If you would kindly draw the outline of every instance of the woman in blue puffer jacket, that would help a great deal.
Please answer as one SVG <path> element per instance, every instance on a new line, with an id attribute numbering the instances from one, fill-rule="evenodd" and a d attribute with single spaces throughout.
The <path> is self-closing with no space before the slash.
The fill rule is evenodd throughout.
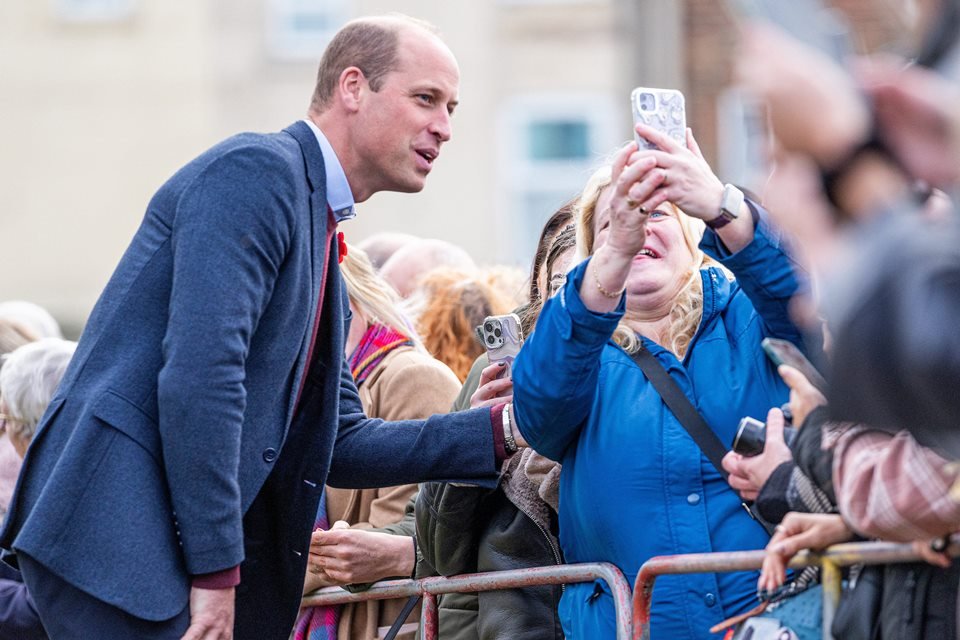
<path id="1" fill-rule="evenodd" d="M 612 166 L 593 175 L 578 203 L 578 247 L 589 259 L 573 269 L 563 290 L 545 305 L 535 330 L 515 362 L 513 413 L 524 439 L 538 452 L 562 463 L 559 510 L 561 543 L 567 562 L 612 561 L 631 581 L 645 560 L 656 555 L 760 549 L 769 538 L 665 404 L 628 353 L 647 348 L 688 397 L 723 443 L 729 444 L 742 416 L 762 417 L 788 399 L 788 390 L 759 346 L 765 336 L 781 337 L 802 346 L 801 333 L 788 316 L 788 302 L 804 285 L 762 210 L 731 186 L 721 184 L 702 157 L 689 131 L 687 148 L 640 124 L 636 131 L 661 149 L 641 152 L 633 142 L 618 153 Z M 673 640 L 711 638 L 709 627 L 756 605 L 756 573 L 674 575 L 658 579 L 652 605 L 652 638 Z M 568 585 L 560 605 L 560 616 L 567 639 L 614 638 L 613 600 L 606 586 L 599 583 Z"/>

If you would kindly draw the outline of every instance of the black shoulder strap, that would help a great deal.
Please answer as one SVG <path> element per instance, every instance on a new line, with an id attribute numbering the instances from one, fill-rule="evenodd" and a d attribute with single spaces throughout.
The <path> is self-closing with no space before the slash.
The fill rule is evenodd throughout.
<path id="1" fill-rule="evenodd" d="M 400 631 L 405 622 L 422 596 L 418 593 L 409 597 L 395 621 L 385 636 L 383 640 L 394 640 Z"/>
<path id="2" fill-rule="evenodd" d="M 729 475 L 723 468 L 722 461 L 728 450 L 720 440 L 666 370 L 647 349 L 643 348 L 629 355 L 638 366 L 688 433 L 726 481 Z M 759 516 L 750 503 L 745 502 L 741 503 L 749 515 L 762 526 L 770 536 L 773 532 L 773 527 Z"/>
<path id="3" fill-rule="evenodd" d="M 725 480 L 729 475 L 722 467 L 722 459 L 728 450 L 664 368 L 647 349 L 643 348 L 630 355 L 660 395 L 668 407 Z"/>

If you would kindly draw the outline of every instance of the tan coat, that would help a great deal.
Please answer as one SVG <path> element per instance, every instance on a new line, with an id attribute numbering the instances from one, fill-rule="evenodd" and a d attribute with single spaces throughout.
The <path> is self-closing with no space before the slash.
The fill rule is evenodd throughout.
<path id="1" fill-rule="evenodd" d="M 366 415 L 387 420 L 398 420 L 424 418 L 434 414 L 448 412 L 460 389 L 460 382 L 448 367 L 427 355 L 412 348 L 402 347 L 390 352 L 365 381 L 359 392 Z M 328 517 L 330 522 L 345 520 L 354 528 L 379 528 L 399 521 L 410 498 L 417 490 L 416 484 L 385 488 L 357 490 L 326 488 Z M 375 640 L 392 625 L 407 599 L 402 598 L 345 605 L 342 610 L 338 631 L 338 640 Z M 406 621 L 416 623 L 420 615 L 419 606 Z M 413 631 L 400 633 L 398 640 L 414 639 Z"/>

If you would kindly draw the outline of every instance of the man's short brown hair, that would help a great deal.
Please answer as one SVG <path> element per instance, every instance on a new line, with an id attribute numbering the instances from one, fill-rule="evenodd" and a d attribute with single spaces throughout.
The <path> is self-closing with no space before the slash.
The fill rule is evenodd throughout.
<path id="1" fill-rule="evenodd" d="M 392 14 L 388 16 L 373 18 L 363 18 L 351 21 L 338 31 L 325 50 L 320 62 L 315 89 L 311 101 L 311 111 L 319 113 L 325 110 L 334 96 L 342 72 L 349 67 L 356 67 L 361 70 L 373 91 L 379 91 L 387 74 L 397 69 L 399 57 L 398 52 L 400 31 L 404 28 L 415 26 L 437 35 L 438 31 L 431 23 L 400 14 Z"/>

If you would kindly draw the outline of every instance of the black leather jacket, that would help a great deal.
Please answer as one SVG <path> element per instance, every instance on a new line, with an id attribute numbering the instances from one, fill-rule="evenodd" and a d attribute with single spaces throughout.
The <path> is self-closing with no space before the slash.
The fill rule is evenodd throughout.
<path id="1" fill-rule="evenodd" d="M 555 534 L 545 530 L 513 504 L 500 489 L 493 490 L 440 483 L 429 483 L 421 486 L 416 508 L 417 537 L 423 559 L 417 575 L 444 575 L 526 568 L 564 563 Z M 564 638 L 556 609 L 563 590 L 562 586 L 538 586 L 478 593 L 476 605 L 465 597 L 451 598 L 445 595 L 440 604 L 440 637 L 445 638 L 450 634 L 457 639 L 478 638 L 482 640 L 552 640 Z M 444 625 L 445 609 L 469 610 L 477 608 L 475 634 L 468 629 L 452 629 Z M 460 614 L 451 613 L 446 617 L 464 619 Z"/>

